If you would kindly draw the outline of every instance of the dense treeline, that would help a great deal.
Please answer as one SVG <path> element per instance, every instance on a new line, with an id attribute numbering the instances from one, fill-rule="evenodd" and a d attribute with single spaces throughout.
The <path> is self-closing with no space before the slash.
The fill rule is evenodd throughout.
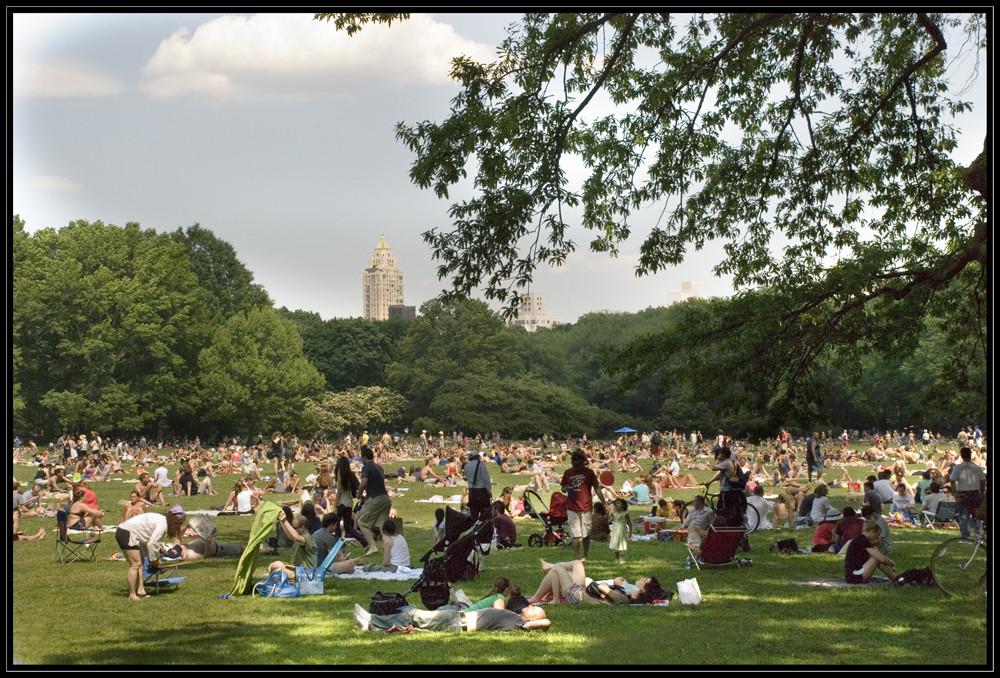
<path id="1" fill-rule="evenodd" d="M 508 326 L 485 303 L 474 300 L 425 302 L 415 320 L 378 322 L 357 318 L 324 320 L 316 313 L 276 308 L 229 245 L 198 225 L 163 235 L 130 222 L 124 227 L 82 221 L 29 234 L 18 216 L 13 218 L 12 409 L 16 432 L 53 438 L 62 432 L 99 430 L 106 435 L 255 435 L 277 429 L 332 436 L 352 431 L 413 428 L 524 437 L 543 434 L 605 436 L 619 427 L 714 431 L 719 425 L 731 433 L 770 434 L 756 404 L 769 397 L 751 381 L 718 373 L 726 356 L 702 355 L 694 362 L 661 365 L 646 375 L 619 374 L 614 361 L 629 344 L 719 312 L 727 300 L 696 301 L 634 313 L 585 315 L 575 323 L 530 333 Z M 985 361 L 976 349 L 957 356 L 945 328 L 931 318 L 915 351 L 894 358 L 883 352 L 857 356 L 828 354 L 782 425 L 793 427 L 901 428 L 910 424 L 948 431 L 985 416 Z M 955 359 L 973 362 L 967 373 L 982 375 L 981 381 L 960 383 L 948 380 Z"/>

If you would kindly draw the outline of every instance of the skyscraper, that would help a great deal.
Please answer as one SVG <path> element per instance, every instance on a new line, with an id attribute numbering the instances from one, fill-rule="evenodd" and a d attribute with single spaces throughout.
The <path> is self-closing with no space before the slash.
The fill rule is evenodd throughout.
<path id="1" fill-rule="evenodd" d="M 389 306 L 403 305 L 403 276 L 394 256 L 382 236 L 363 274 L 363 317 L 367 319 L 385 320 L 389 319 Z"/>

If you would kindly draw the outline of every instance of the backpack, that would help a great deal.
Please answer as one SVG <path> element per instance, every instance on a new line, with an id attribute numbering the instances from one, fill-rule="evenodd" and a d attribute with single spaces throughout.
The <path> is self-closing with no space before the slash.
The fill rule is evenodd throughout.
<path id="1" fill-rule="evenodd" d="M 930 586 L 934 584 L 934 578 L 930 568 L 925 568 L 921 569 L 911 569 L 904 572 L 893 580 L 895 585 L 899 586 L 908 585 L 913 585 Z"/>
<path id="2" fill-rule="evenodd" d="M 745 490 L 749 479 L 747 474 L 739 464 L 734 463 L 735 472 L 729 479 L 729 485 L 731 489 Z"/>
<path id="3" fill-rule="evenodd" d="M 651 443 L 659 446 L 662 442 L 662 435 L 659 431 L 655 431 L 651 437 Z"/>
<path id="4" fill-rule="evenodd" d="M 770 551 L 778 550 L 782 555 L 793 555 L 799 553 L 799 547 L 795 539 L 784 539 L 776 541 L 770 548 Z"/>
<path id="5" fill-rule="evenodd" d="M 404 595 L 397 593 L 385 593 L 378 591 L 372 596 L 369 608 L 370 614 L 383 615 L 388 615 L 395 614 L 399 608 L 408 605 Z"/>

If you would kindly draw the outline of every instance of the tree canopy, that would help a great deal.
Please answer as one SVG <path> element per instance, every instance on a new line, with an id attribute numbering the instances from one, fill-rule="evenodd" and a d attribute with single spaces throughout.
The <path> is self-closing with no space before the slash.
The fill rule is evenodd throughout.
<path id="1" fill-rule="evenodd" d="M 896 13 L 750 13 L 677 15 L 668 13 L 530 13 L 510 29 L 491 64 L 456 55 L 451 75 L 461 88 L 443 122 L 399 123 L 395 135 L 416 154 L 410 173 L 412 182 L 445 198 L 472 173 L 474 196 L 450 205 L 451 227 L 423 233 L 453 296 L 464 297 L 480 289 L 512 315 L 539 265 L 561 264 L 576 247 L 570 229 L 579 223 L 593 234 L 590 249 L 615 255 L 636 230 L 642 241 L 636 274 L 646 275 L 679 263 L 711 241 L 721 241 L 725 254 L 712 270 L 732 276 L 739 294 L 713 306 L 711 315 L 638 342 L 619 354 L 618 368 L 631 379 L 708 352 L 721 380 L 739 378 L 773 420 L 790 406 L 803 406 L 814 395 L 809 378 L 836 347 L 897 352 L 912 350 L 924 330 L 927 313 L 942 312 L 985 348 L 988 247 L 987 135 L 979 158 L 957 159 L 953 116 L 971 109 L 950 86 L 957 59 L 978 65 L 988 47 L 984 14 Z M 403 20 L 406 14 L 336 14 L 338 27 L 354 34 L 367 23 Z M 582 162 L 586 176 L 578 180 L 566 170 L 570 157 Z"/>

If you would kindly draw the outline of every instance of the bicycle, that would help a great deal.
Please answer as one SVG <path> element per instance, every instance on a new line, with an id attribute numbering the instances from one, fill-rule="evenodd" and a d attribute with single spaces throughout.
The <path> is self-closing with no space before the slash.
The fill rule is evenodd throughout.
<path id="1" fill-rule="evenodd" d="M 761 525 L 761 517 L 758 510 L 752 505 L 747 503 L 745 507 L 745 511 L 743 515 L 743 522 L 742 527 L 746 528 L 747 533 L 755 531 Z M 704 485 L 703 497 L 706 506 L 716 513 L 716 501 L 720 498 L 720 493 L 709 493 L 709 485 Z M 685 509 L 689 511 L 693 505 L 693 501 L 685 502 Z"/>
<path id="2" fill-rule="evenodd" d="M 966 594 L 986 583 L 988 550 L 986 540 L 985 524 L 973 538 L 960 537 L 949 539 L 938 546 L 932 554 L 930 567 L 935 584 L 948 595 Z"/>

